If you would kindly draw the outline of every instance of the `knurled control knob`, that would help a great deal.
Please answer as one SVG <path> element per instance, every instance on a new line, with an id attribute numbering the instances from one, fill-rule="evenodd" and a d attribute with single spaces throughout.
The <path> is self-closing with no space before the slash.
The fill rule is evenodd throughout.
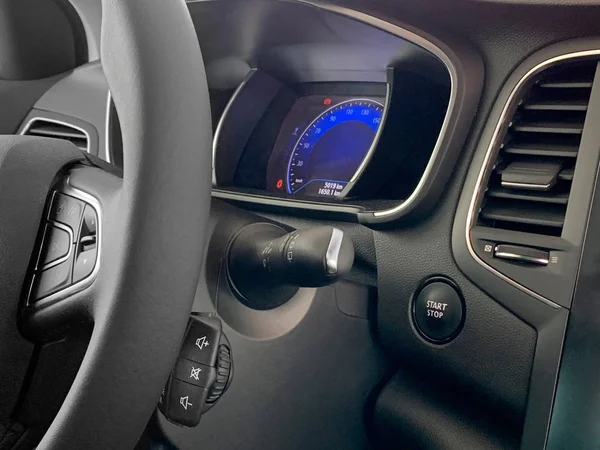
<path id="1" fill-rule="evenodd" d="M 225 345 L 220 345 L 217 358 L 217 372 L 215 381 L 210 389 L 206 400 L 206 404 L 212 406 L 218 401 L 225 392 L 231 383 L 233 375 L 233 363 L 231 357 L 231 350 Z"/>

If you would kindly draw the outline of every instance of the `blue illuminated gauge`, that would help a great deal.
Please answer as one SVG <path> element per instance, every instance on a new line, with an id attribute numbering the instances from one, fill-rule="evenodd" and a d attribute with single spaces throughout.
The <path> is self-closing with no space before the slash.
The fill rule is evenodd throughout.
<path id="1" fill-rule="evenodd" d="M 299 194 L 308 196 L 337 197 L 352 178 L 371 148 L 383 115 L 383 105 L 371 99 L 352 99 L 336 104 L 325 111 L 313 120 L 300 136 L 293 148 L 287 165 L 287 190 L 289 194 Z"/>

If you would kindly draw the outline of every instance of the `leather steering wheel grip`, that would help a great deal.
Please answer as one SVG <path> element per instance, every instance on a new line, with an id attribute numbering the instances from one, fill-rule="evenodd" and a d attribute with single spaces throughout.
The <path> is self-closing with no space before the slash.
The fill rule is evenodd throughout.
<path id="1" fill-rule="evenodd" d="M 92 290 L 94 329 L 88 349 L 78 374 L 57 416 L 38 447 L 42 449 L 86 449 L 133 448 L 152 414 L 161 391 L 177 356 L 193 301 L 202 264 L 210 201 L 210 169 L 211 123 L 208 92 L 202 58 L 193 24 L 184 0 L 102 0 L 103 13 L 101 43 L 102 64 L 121 123 L 124 151 L 124 175 L 121 189 L 115 196 L 115 204 L 102 220 L 105 237 L 99 271 Z"/>

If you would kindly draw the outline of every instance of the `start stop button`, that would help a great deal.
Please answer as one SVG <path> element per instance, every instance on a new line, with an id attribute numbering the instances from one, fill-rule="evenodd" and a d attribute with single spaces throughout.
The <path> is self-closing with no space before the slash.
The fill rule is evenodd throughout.
<path id="1" fill-rule="evenodd" d="M 429 280 L 422 286 L 416 294 L 413 301 L 413 318 L 417 329 L 424 338 L 435 343 L 445 343 L 456 337 L 460 331 L 464 322 L 465 310 L 464 302 L 455 283 L 449 279 L 441 277 L 437 277 Z"/>

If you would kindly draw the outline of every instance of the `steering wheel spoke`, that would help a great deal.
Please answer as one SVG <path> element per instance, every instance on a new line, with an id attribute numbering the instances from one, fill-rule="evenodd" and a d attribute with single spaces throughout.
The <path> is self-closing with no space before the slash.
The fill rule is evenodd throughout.
<path id="1" fill-rule="evenodd" d="M 0 137 L 0 306 L 4 307 L 0 322 L 0 352 L 9 345 L 11 366 L 0 367 L 0 420 L 9 417 L 25 385 L 20 380 L 31 367 L 31 346 L 18 332 L 33 340 L 57 338 L 69 327 L 84 321 L 94 325 L 83 360 L 61 407 L 36 448 L 43 449 L 81 448 L 92 449 L 133 448 L 156 407 L 161 392 L 176 361 L 192 307 L 203 262 L 209 212 L 212 132 L 208 90 L 203 61 L 190 14 L 184 1 L 102 0 L 101 63 L 119 119 L 123 146 L 123 175 L 113 175 L 100 163 L 65 140 L 26 136 Z M 97 228 L 85 224 L 87 211 Z"/>
<path id="2" fill-rule="evenodd" d="M 33 254 L 30 272 L 23 291 L 23 307 L 21 313 L 21 330 L 32 340 L 51 339 L 61 335 L 75 324 L 93 320 L 94 302 L 99 296 L 98 282 L 102 261 L 102 252 L 106 237 L 104 231 L 108 223 L 107 214 L 122 185 L 121 179 L 95 167 L 77 166 L 61 179 L 51 193 L 40 228 L 37 247 Z"/>

